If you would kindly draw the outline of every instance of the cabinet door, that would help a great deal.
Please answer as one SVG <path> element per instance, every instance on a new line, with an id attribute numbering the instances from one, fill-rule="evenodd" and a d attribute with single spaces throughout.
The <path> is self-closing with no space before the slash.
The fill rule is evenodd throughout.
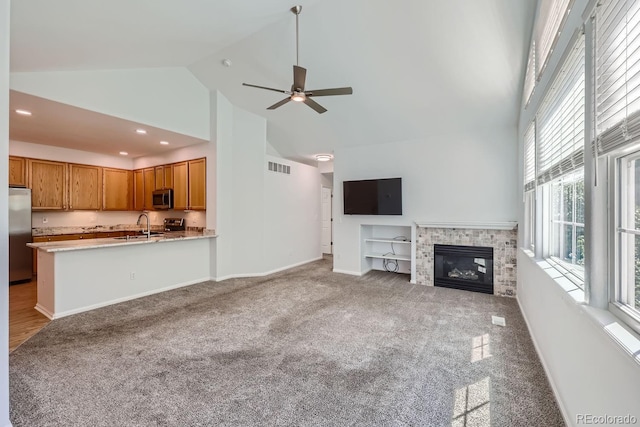
<path id="1" fill-rule="evenodd" d="M 155 189 L 155 168 L 147 168 L 143 169 L 144 189 L 144 209 L 149 210 L 153 209 L 153 192 Z"/>
<path id="2" fill-rule="evenodd" d="M 133 172 L 128 170 L 103 168 L 103 199 L 102 210 L 117 210 L 122 211 L 131 209 L 133 196 Z"/>
<path id="3" fill-rule="evenodd" d="M 173 188 L 173 169 L 171 165 L 166 165 L 163 167 L 164 179 L 164 188 Z"/>
<path id="4" fill-rule="evenodd" d="M 144 192 L 144 181 L 143 170 L 135 170 L 134 173 L 134 210 L 139 211 L 144 210 L 145 193 Z"/>
<path id="5" fill-rule="evenodd" d="M 28 181 L 28 186 L 32 191 L 32 210 L 63 210 L 67 209 L 67 167 L 66 163 L 30 159 L 27 161 Z"/>
<path id="6" fill-rule="evenodd" d="M 189 209 L 196 210 L 206 210 L 206 159 L 202 159 L 192 160 L 188 162 L 189 186 Z"/>
<path id="7" fill-rule="evenodd" d="M 76 210 L 99 210 L 102 205 L 102 168 L 95 166 L 69 164 L 69 209 Z"/>
<path id="8" fill-rule="evenodd" d="M 188 209 L 188 162 L 181 162 L 173 165 L 173 178 L 174 210 L 183 210 Z"/>
<path id="9" fill-rule="evenodd" d="M 18 186 L 25 187 L 27 183 L 26 178 L 26 158 L 13 157 L 9 156 L 9 186 Z"/>
<path id="10" fill-rule="evenodd" d="M 164 177 L 164 166 L 156 166 L 155 169 L 155 188 L 156 190 L 165 188 Z"/>

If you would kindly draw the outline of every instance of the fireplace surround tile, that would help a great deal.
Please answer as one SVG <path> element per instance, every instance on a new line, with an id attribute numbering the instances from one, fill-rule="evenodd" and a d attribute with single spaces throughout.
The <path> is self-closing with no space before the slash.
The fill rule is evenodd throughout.
<path id="1" fill-rule="evenodd" d="M 448 228 L 435 228 L 418 226 L 416 230 L 416 283 L 430 286 L 434 286 L 434 244 L 494 247 L 494 295 L 516 297 L 516 282 L 517 272 L 516 268 L 517 240 L 517 228 L 509 229 Z"/>

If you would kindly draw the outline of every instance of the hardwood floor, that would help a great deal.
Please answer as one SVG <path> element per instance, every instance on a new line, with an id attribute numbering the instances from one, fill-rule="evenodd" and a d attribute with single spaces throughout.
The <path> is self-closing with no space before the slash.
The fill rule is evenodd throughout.
<path id="1" fill-rule="evenodd" d="M 18 284 L 9 286 L 9 351 L 12 351 L 39 331 L 51 320 L 34 309 L 37 301 L 37 281 L 35 279 L 28 283 Z"/>

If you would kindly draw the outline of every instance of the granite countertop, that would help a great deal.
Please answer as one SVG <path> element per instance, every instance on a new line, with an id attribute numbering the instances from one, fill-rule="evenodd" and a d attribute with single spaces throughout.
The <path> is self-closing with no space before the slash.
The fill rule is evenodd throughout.
<path id="1" fill-rule="evenodd" d="M 121 238 L 104 238 L 80 240 L 73 240 L 52 242 L 32 243 L 26 245 L 46 252 L 54 252 L 80 250 L 116 246 L 134 245 L 158 243 L 195 239 L 212 238 L 218 237 L 212 230 L 206 230 L 204 231 L 189 231 L 167 232 L 163 234 L 149 237 L 143 236 L 137 236 L 131 239 Z"/>
<path id="2" fill-rule="evenodd" d="M 32 227 L 32 237 L 72 234 L 80 234 L 104 232 L 131 231 L 141 231 L 146 227 L 135 224 L 120 224 L 116 225 L 105 225 L 83 226 L 46 227 Z M 164 231 L 164 227 L 161 225 L 151 225 L 151 231 Z"/>

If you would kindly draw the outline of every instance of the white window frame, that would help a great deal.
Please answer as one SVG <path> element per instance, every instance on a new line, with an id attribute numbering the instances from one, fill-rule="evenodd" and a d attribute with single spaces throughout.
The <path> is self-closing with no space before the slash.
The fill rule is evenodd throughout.
<path id="1" fill-rule="evenodd" d="M 577 236 L 576 229 L 579 227 L 586 228 L 584 222 L 580 223 L 576 221 L 577 210 L 576 207 L 576 199 L 575 183 L 581 180 L 584 181 L 584 175 L 583 170 L 579 170 L 566 175 L 547 184 L 549 191 L 548 208 L 549 227 L 546 234 L 546 238 L 548 243 L 548 252 L 545 258 L 552 265 L 561 273 L 572 282 L 581 289 L 584 290 L 585 267 L 574 262 L 568 262 L 552 253 L 554 252 L 553 248 L 557 237 L 563 244 L 565 243 L 562 235 L 563 227 L 568 225 L 573 227 L 571 247 L 573 253 L 577 248 Z M 572 220 L 568 222 L 565 218 L 553 219 L 553 187 L 559 184 L 560 181 L 569 181 L 573 188 L 572 207 Z M 555 236 L 555 225 L 559 225 L 560 231 L 560 236 Z M 561 204 L 560 212 L 565 213 L 564 208 Z M 561 195 L 560 202 L 564 203 L 564 199 Z M 563 246 L 558 252 L 563 253 Z"/>
<path id="2" fill-rule="evenodd" d="M 640 307 L 635 307 L 623 300 L 635 302 L 635 265 L 634 249 L 624 256 L 625 247 L 632 244 L 625 238 L 630 235 L 636 235 L 640 237 L 640 230 L 622 226 L 627 225 L 627 219 L 629 215 L 635 215 L 635 207 L 628 197 L 630 191 L 635 192 L 635 181 L 629 189 L 629 177 L 628 172 L 629 163 L 635 160 L 640 161 L 640 147 L 636 144 L 611 156 L 614 167 L 611 168 L 613 175 L 609 177 L 614 183 L 614 208 L 612 260 L 614 273 L 610 289 L 610 297 L 609 308 L 612 313 L 621 319 L 636 332 L 640 333 Z M 629 209 L 633 206 L 634 212 L 630 213 Z M 630 281 L 633 285 L 629 286 Z"/>

